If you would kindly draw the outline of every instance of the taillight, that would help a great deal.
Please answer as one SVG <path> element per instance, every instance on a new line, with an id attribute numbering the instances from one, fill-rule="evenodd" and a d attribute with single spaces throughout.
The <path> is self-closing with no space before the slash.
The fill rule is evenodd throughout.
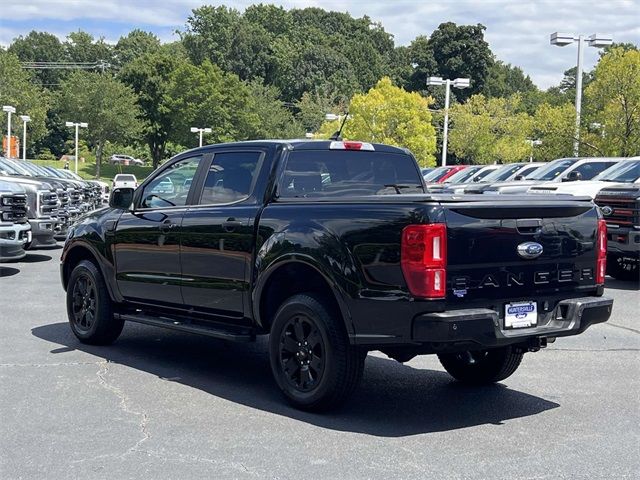
<path id="1" fill-rule="evenodd" d="M 425 225 L 409 225 L 403 229 L 401 245 L 401 265 L 404 277 L 410 292 L 413 296 L 432 299 L 445 297 L 446 287 L 446 256 L 447 236 L 445 224 L 429 224 Z"/>
<path id="2" fill-rule="evenodd" d="M 604 284 L 605 282 L 607 247 L 607 230 L 606 221 L 603 219 L 599 219 L 598 222 L 596 246 L 597 259 L 596 268 L 596 284 Z"/>

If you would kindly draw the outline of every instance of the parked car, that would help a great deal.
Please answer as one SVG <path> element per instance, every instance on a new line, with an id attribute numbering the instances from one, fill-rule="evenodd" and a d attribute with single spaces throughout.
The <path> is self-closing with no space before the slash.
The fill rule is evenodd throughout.
<path id="1" fill-rule="evenodd" d="M 603 215 L 608 228 L 607 259 L 607 273 L 616 279 L 639 282 L 640 278 L 640 184 L 636 179 L 636 182 L 610 185 L 601 189 L 596 196 L 595 201 Z"/>
<path id="2" fill-rule="evenodd" d="M 420 354 L 437 354 L 444 368 L 455 378 L 470 385 L 501 381 L 515 372 L 526 352 L 539 350 L 558 337 L 580 334 L 591 325 L 609 319 L 613 300 L 603 297 L 607 230 L 594 203 L 570 197 L 521 196 L 494 203 L 481 196 L 458 197 L 426 195 L 417 162 L 406 149 L 361 142 L 325 141 L 252 141 L 202 147 L 177 155 L 136 188 L 114 188 L 109 208 L 83 216 L 70 233 L 62 253 L 62 278 L 71 330 L 82 343 L 109 344 L 119 337 L 125 320 L 236 341 L 253 341 L 259 335 L 269 334 L 269 360 L 276 383 L 293 406 L 309 410 L 328 409 L 347 399 L 361 378 L 367 351 L 378 350 L 403 363 Z M 166 195 L 158 191 L 168 178 L 175 189 Z M 190 177 L 189 189 L 180 189 Z"/>
<path id="3" fill-rule="evenodd" d="M 451 185 L 445 188 L 445 192 L 472 194 L 477 194 L 481 193 L 489 186 L 495 183 L 510 181 L 518 177 L 522 177 L 529 174 L 539 168 L 541 164 L 537 163 L 511 163 L 502 165 L 486 175 L 481 181 L 467 184 Z"/>
<path id="4" fill-rule="evenodd" d="M 114 178 L 112 182 L 112 189 L 119 188 L 135 188 L 139 185 L 136 178 L 135 175 L 129 174 L 117 174 Z"/>
<path id="5" fill-rule="evenodd" d="M 130 165 L 143 166 L 145 162 L 143 160 L 134 158 L 134 157 L 128 155 L 118 154 L 114 154 L 109 157 L 109 163 L 114 164 L 126 165 Z"/>
<path id="6" fill-rule="evenodd" d="M 447 190 L 459 188 L 463 187 L 467 185 L 481 181 L 486 176 L 503 165 L 487 165 L 485 166 L 472 166 L 461 170 L 449 177 L 441 183 L 433 183 L 427 184 L 427 191 L 434 193 L 442 192 L 446 189 Z"/>
<path id="7" fill-rule="evenodd" d="M 595 157 L 593 158 L 563 158 L 552 161 L 544 165 L 534 172 L 528 175 L 524 179 L 520 179 L 493 185 L 488 185 L 484 188 L 482 193 L 493 194 L 519 194 L 526 193 L 532 186 L 547 182 L 566 182 L 582 180 L 590 180 L 598 174 L 607 169 L 623 158 L 615 158 Z"/>
<path id="8" fill-rule="evenodd" d="M 601 189 L 612 185 L 612 183 L 640 183 L 640 157 L 633 157 L 626 160 L 622 160 L 599 174 L 590 180 L 560 183 L 556 182 L 550 182 L 532 186 L 528 191 L 529 193 L 558 194 L 569 194 L 583 196 L 595 197 Z"/>
<path id="9" fill-rule="evenodd" d="M 459 171 L 467 168 L 467 165 L 450 165 L 448 166 L 444 166 L 438 167 L 433 170 L 425 175 L 423 176 L 424 180 L 427 184 L 434 183 L 441 183 Z"/>

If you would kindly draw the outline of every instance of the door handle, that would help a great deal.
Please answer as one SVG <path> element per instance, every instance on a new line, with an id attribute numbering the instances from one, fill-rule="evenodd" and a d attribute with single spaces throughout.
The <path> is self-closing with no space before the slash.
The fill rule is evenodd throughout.
<path id="1" fill-rule="evenodd" d="M 237 228 L 241 227 L 243 224 L 242 222 L 232 217 L 231 217 L 226 220 L 227 221 L 222 222 L 222 227 L 225 231 L 230 232 L 232 232 Z"/>
<path id="2" fill-rule="evenodd" d="M 171 229 L 173 229 L 174 228 L 176 224 L 172 223 L 171 220 L 167 219 L 165 220 L 164 220 L 160 226 L 160 229 L 161 233 L 169 233 Z"/>

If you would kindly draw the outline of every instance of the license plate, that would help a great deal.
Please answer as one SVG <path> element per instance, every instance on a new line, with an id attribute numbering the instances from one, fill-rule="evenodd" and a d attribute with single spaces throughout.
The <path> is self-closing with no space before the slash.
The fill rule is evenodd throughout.
<path id="1" fill-rule="evenodd" d="M 537 306 L 536 302 L 530 301 L 524 302 L 510 303 L 505 305 L 504 325 L 506 329 L 526 328 L 537 325 Z"/>

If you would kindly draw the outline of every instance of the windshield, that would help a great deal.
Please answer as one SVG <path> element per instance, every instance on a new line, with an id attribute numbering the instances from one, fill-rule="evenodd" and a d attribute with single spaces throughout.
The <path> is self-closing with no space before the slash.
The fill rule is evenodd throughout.
<path id="1" fill-rule="evenodd" d="M 294 150 L 287 160 L 280 193 L 280 197 L 328 197 L 358 195 L 377 195 L 424 192 L 420 174 L 413 158 L 407 154 L 358 151 Z"/>
<path id="2" fill-rule="evenodd" d="M 471 166 L 457 172 L 450 177 L 446 179 L 443 183 L 463 183 L 470 179 L 476 173 L 483 167 L 481 166 Z"/>
<path id="3" fill-rule="evenodd" d="M 118 181 L 130 181 L 135 182 L 136 178 L 132 175 L 124 175 L 120 174 L 116 176 L 115 180 Z"/>
<path id="4" fill-rule="evenodd" d="M 540 180 L 547 181 L 555 179 L 557 177 L 569 167 L 575 163 L 579 159 L 558 159 L 560 160 L 555 160 L 533 172 L 533 173 L 526 177 L 527 180 Z"/>
<path id="5" fill-rule="evenodd" d="M 604 171 L 592 179 L 595 180 L 602 181 L 628 183 L 634 182 L 640 178 L 640 160 L 633 160 L 631 161 L 623 161 Z"/>
<path id="6" fill-rule="evenodd" d="M 437 182 L 441 179 L 450 171 L 452 167 L 438 167 L 426 175 L 424 177 L 425 182 Z"/>
<path id="7" fill-rule="evenodd" d="M 483 180 L 485 182 L 502 181 L 506 180 L 516 173 L 522 166 L 522 164 L 513 164 L 505 165 L 495 170 L 486 176 Z"/>
<path id="8" fill-rule="evenodd" d="M 11 174 L 16 175 L 20 175 L 33 176 L 30 172 L 23 168 L 21 168 L 13 162 L 5 160 L 1 162 L 5 169 L 9 171 Z"/>
<path id="9" fill-rule="evenodd" d="M 46 170 L 52 175 L 58 178 L 65 178 L 58 170 L 52 167 L 42 167 Z"/>

